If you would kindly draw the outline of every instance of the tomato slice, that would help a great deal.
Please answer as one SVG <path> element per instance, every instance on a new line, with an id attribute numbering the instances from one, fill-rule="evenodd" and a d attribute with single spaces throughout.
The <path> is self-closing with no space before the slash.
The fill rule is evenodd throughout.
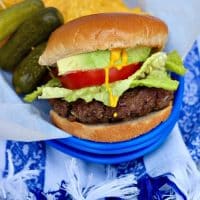
<path id="1" fill-rule="evenodd" d="M 105 70 L 103 69 L 97 69 L 95 70 L 79 71 L 64 75 L 65 76 L 60 76 L 58 77 L 60 80 L 63 86 L 64 87 L 70 89 L 78 89 L 86 87 L 93 86 L 101 85 L 105 83 Z M 114 67 L 111 67 L 109 70 L 109 83 L 114 82 L 119 80 L 123 80 L 127 78 L 135 72 L 140 68 L 141 64 L 137 63 L 138 64 L 133 64 L 125 66 L 121 69 L 119 70 Z"/>

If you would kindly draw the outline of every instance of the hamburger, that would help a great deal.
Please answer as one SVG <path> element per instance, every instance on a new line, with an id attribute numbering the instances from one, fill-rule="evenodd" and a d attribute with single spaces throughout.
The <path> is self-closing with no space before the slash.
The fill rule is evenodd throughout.
<path id="1" fill-rule="evenodd" d="M 50 37 L 46 48 L 39 60 L 40 65 L 50 66 L 52 71 L 57 71 L 56 75 L 45 85 L 40 87 L 34 92 L 25 97 L 25 101 L 33 101 L 38 95 L 40 99 L 48 99 L 52 107 L 50 114 L 52 122 L 61 129 L 75 136 L 85 139 L 101 142 L 116 142 L 128 140 L 146 133 L 168 118 L 172 110 L 174 94 L 178 87 L 179 82 L 170 78 L 171 72 L 183 75 L 185 71 L 181 58 L 176 51 L 166 53 L 162 51 L 165 46 L 168 35 L 168 29 L 166 24 L 161 20 L 151 16 L 125 13 L 103 13 L 90 15 L 78 18 L 67 23 L 56 30 Z"/>

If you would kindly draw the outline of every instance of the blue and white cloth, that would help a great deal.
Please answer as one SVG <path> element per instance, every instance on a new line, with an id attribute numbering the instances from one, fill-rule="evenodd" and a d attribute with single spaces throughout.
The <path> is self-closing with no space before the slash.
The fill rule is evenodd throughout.
<path id="1" fill-rule="evenodd" d="M 155 200 L 168 199 L 200 200 L 200 99 L 200 37 L 194 44 L 191 50 L 185 58 L 184 64 L 188 70 L 185 77 L 185 84 L 183 104 L 179 121 L 164 145 L 156 151 L 142 158 L 128 162 L 115 165 L 100 165 L 91 163 L 87 163 L 64 154 L 48 146 L 43 142 L 36 142 L 30 143 L 26 142 L 0 141 L 0 199 L 12 200 L 35 199 L 47 200 L 56 199 L 95 200 L 107 197 L 119 197 L 123 199 Z"/>

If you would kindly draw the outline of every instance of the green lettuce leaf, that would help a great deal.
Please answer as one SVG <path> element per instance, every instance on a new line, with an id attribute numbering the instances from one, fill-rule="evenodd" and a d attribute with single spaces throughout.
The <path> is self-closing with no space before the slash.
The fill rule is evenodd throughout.
<path id="1" fill-rule="evenodd" d="M 105 103 L 103 104 L 109 106 L 109 95 L 105 87 L 103 86 L 99 86 L 101 87 L 90 87 L 77 90 L 73 91 L 68 89 L 56 87 L 48 87 L 44 88 L 42 94 L 43 95 L 38 98 L 45 99 L 58 98 L 62 98 L 67 101 L 71 102 L 75 101 L 80 98 L 86 100 L 84 101 L 89 102 L 94 99 L 98 101 Z M 160 72 L 159 71 L 155 71 L 145 79 L 137 80 L 132 80 L 132 83 L 128 80 L 120 81 L 119 85 L 112 86 L 113 93 L 114 95 L 119 97 L 121 96 L 123 92 L 130 88 L 134 88 L 140 86 L 153 87 L 158 88 L 162 88 L 168 90 L 176 90 L 178 86 L 178 81 L 174 80 L 171 80 L 167 73 L 163 72 L 161 76 L 159 75 L 161 79 L 155 79 Z"/>
<path id="2" fill-rule="evenodd" d="M 47 87 L 59 87 L 61 86 L 60 82 L 57 78 L 53 78 L 44 85 L 40 87 L 37 87 L 37 89 L 31 93 L 27 95 L 24 97 L 24 101 L 29 103 L 32 102 L 37 99 L 38 96 L 42 95 L 43 89 Z"/>
<path id="3" fill-rule="evenodd" d="M 182 59 L 181 58 L 177 51 L 173 51 L 169 53 L 167 57 L 166 64 L 166 66 L 165 66 L 167 70 L 174 72 L 178 74 L 183 75 L 185 74 L 186 70 L 183 65 Z"/>

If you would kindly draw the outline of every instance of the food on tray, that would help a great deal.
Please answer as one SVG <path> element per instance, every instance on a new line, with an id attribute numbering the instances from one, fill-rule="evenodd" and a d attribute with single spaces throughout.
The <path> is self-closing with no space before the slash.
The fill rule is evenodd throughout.
<path id="1" fill-rule="evenodd" d="M 13 83 L 17 93 L 28 93 L 34 90 L 41 82 L 47 71 L 48 66 L 51 66 L 51 74 L 53 78 L 46 84 L 37 88 L 38 89 L 24 98 L 28 103 L 37 98 L 48 99 L 52 106 L 51 117 L 54 124 L 60 128 L 78 137 L 96 141 L 111 142 L 127 140 L 138 136 L 147 132 L 168 118 L 173 104 L 174 92 L 178 87 L 178 82 L 170 77 L 170 71 L 182 75 L 185 71 L 180 56 L 175 51 L 168 54 L 162 51 L 167 40 L 168 30 L 166 24 L 157 18 L 148 16 L 124 13 L 108 13 L 85 16 L 92 13 L 117 11 L 143 13 L 139 8 L 131 9 L 127 8 L 123 2 L 119 0 L 111 2 L 103 0 L 91 0 L 89 4 L 85 1 L 75 0 L 62 1 L 48 0 L 44 1 L 45 6 L 55 6 L 56 8 L 44 8 L 41 0 L 32 0 L 19 3 L 7 9 L 1 6 L 5 10 L 0 13 L 0 53 L 0 67 L 7 70 L 14 70 Z M 65 22 L 84 15 L 59 28 L 63 23 L 63 19 L 56 7 L 64 14 Z M 44 43 L 56 28 L 58 28 L 51 36 L 43 55 L 42 53 L 45 47 Z M 12 5 L 14 1 L 5 0 L 3 6 L 9 7 L 8 2 Z M 22 10 L 29 13 L 24 17 Z M 41 54 L 39 63 L 36 62 Z M 9 37 L 8 41 L 4 40 Z"/>
<path id="2" fill-rule="evenodd" d="M 65 131 L 79 137 L 95 141 L 112 142 L 127 140 L 148 132 L 159 124 L 167 119 L 171 111 L 174 92 L 178 87 L 179 82 L 170 77 L 170 71 L 183 75 L 185 70 L 180 57 L 176 51 L 172 52 L 168 54 L 162 51 L 165 45 L 168 34 L 168 28 L 164 22 L 154 17 L 142 15 L 130 14 L 109 13 L 105 14 L 98 14 L 82 17 L 66 24 L 57 29 L 50 37 L 46 49 L 39 60 L 39 64 L 53 67 L 52 70 L 57 76 L 46 85 L 39 87 L 38 90 L 25 97 L 25 101 L 33 101 L 38 95 L 40 99 L 48 99 L 53 109 L 51 112 L 51 118 L 54 124 Z"/>
<path id="3" fill-rule="evenodd" d="M 27 18 L 28 17 L 32 16 L 35 13 L 44 7 L 42 1 L 38 0 L 28 0 L 15 5 L 9 8 L 4 10 L 5 11 L 0 12 L 0 41 L 1 41 L 11 34 L 16 31 L 20 24 L 22 24 Z"/>
<path id="4" fill-rule="evenodd" d="M 49 36 L 52 32 L 53 31 L 62 24 L 63 24 L 63 18 L 59 11 L 55 8 L 44 8 L 39 11 L 24 21 L 24 22 L 11 37 L 7 43 L 1 48 L 0 49 L 0 67 L 6 70 L 13 70 L 30 51 L 31 51 L 32 47 L 33 47 L 47 40 Z"/>

